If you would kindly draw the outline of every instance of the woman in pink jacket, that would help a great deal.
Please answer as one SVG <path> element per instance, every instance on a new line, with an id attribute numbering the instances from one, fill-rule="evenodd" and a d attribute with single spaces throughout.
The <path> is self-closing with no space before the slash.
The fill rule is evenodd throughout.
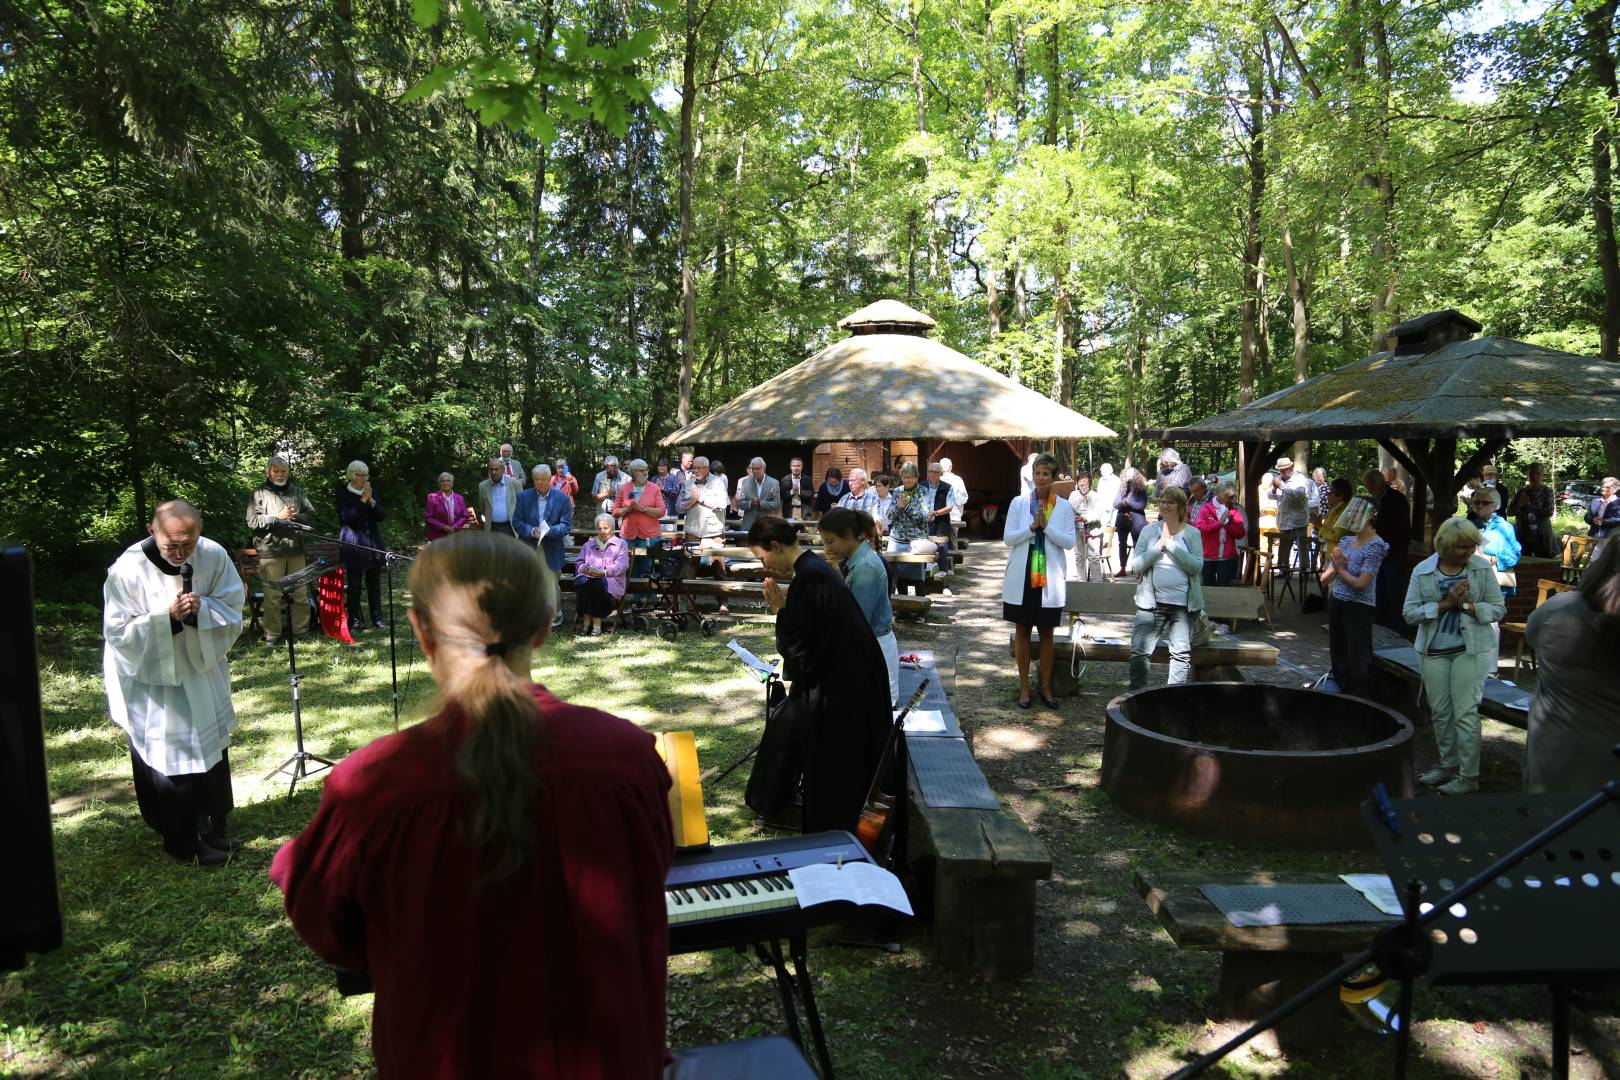
<path id="1" fill-rule="evenodd" d="M 443 472 L 438 476 L 439 490 L 427 495 L 423 516 L 426 527 L 427 540 L 431 542 L 454 531 L 471 527 L 475 522 L 475 515 L 466 504 L 464 498 L 453 490 L 454 478 L 450 472 Z"/>
<path id="2" fill-rule="evenodd" d="M 1214 498 L 1206 501 L 1200 509 L 1193 523 L 1202 537 L 1204 560 L 1201 581 L 1202 586 L 1228 587 L 1235 578 L 1238 562 L 1238 542 L 1246 536 L 1247 526 L 1242 510 L 1236 503 L 1236 487 L 1229 482 L 1221 484 Z"/>
<path id="3" fill-rule="evenodd" d="M 619 533 L 632 553 L 631 576 L 646 577 L 651 565 L 647 552 L 651 542 L 660 536 L 660 519 L 666 509 L 659 485 L 649 482 L 649 467 L 643 459 L 636 458 L 626 467 L 632 479 L 618 488 L 613 505 L 613 516 L 619 521 Z"/>

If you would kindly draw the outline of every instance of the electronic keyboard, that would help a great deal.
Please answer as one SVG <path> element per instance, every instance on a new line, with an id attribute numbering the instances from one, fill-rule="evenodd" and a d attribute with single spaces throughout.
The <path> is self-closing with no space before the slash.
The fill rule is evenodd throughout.
<path id="1" fill-rule="evenodd" d="M 704 851 L 679 854 L 667 875 L 665 896 L 671 955 L 789 937 L 812 927 L 845 920 L 858 908 L 851 903 L 835 902 L 802 909 L 787 871 L 814 864 L 872 862 L 871 856 L 851 833 L 844 831 L 830 831 L 713 847 Z"/>
<path id="2" fill-rule="evenodd" d="M 670 955 L 790 938 L 814 927 L 847 920 L 861 909 L 852 903 L 836 901 L 802 909 L 787 872 L 798 867 L 827 863 L 873 862 L 869 853 L 849 831 L 828 831 L 712 847 L 704 850 L 678 854 L 666 877 L 665 901 L 669 924 L 669 950 Z M 372 992 L 370 973 L 335 968 L 340 993 L 347 995 Z"/>

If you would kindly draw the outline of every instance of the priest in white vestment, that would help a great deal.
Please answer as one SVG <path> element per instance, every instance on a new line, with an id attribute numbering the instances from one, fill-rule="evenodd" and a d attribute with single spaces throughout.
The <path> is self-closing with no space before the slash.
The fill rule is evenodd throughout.
<path id="1" fill-rule="evenodd" d="M 136 794 L 143 819 L 163 837 L 164 850 L 176 860 L 220 865 L 241 842 L 226 834 L 226 818 L 233 805 L 228 755 L 229 738 L 236 725 L 227 660 L 229 650 L 242 631 L 243 583 L 227 551 L 202 535 L 200 514 L 186 502 L 174 501 L 159 505 L 147 539 L 128 548 L 111 567 L 104 587 L 104 681 L 111 718 L 129 737 Z"/>

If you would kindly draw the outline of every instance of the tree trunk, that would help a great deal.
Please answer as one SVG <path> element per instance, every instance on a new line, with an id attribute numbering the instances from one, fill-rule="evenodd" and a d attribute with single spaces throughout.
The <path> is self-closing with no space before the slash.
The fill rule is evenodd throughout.
<path id="1" fill-rule="evenodd" d="M 695 71 L 697 60 L 699 22 L 695 0 L 686 0 L 679 141 L 680 163 L 678 209 L 679 216 L 678 253 L 681 266 L 682 324 L 681 368 L 676 423 L 679 428 L 690 423 L 696 330 L 695 271 L 691 252 L 692 208 L 694 173 L 693 118 L 696 95 Z"/>
<path id="2" fill-rule="evenodd" d="M 995 32 L 993 13 L 993 0 L 985 0 L 984 9 L 983 91 L 986 128 L 986 162 L 993 171 L 996 166 L 996 154 L 998 118 L 994 89 Z M 1000 335 L 1002 327 L 1002 316 L 999 296 L 997 263 L 993 255 L 988 255 L 986 262 L 986 296 L 989 336 L 992 341 Z"/>
<path id="3" fill-rule="evenodd" d="M 1616 106 L 1620 104 L 1620 84 L 1612 51 L 1612 26 L 1616 11 L 1616 0 L 1608 0 L 1583 14 L 1586 31 L 1587 59 L 1594 78 L 1609 100 L 1592 138 L 1592 161 L 1593 167 L 1592 204 L 1598 259 L 1604 287 L 1604 300 L 1600 328 L 1600 357 L 1607 362 L 1620 361 L 1620 253 L 1617 249 L 1613 212 L 1612 147 Z"/>
<path id="4" fill-rule="evenodd" d="M 1047 112 L 1044 139 L 1046 145 L 1057 146 L 1060 118 L 1063 106 L 1063 89 L 1061 65 L 1060 24 L 1055 21 L 1048 33 L 1049 61 L 1047 81 Z"/>
<path id="5" fill-rule="evenodd" d="M 1398 280 L 1395 243 L 1393 235 L 1394 193 L 1389 161 L 1390 122 L 1389 113 L 1393 76 L 1391 55 L 1381 0 L 1372 2 L 1372 34 L 1378 84 L 1375 99 L 1375 133 L 1376 161 L 1374 175 L 1368 179 L 1377 191 L 1378 219 L 1371 250 L 1375 273 L 1382 281 L 1374 289 L 1371 304 L 1373 339 L 1370 351 L 1378 350 L 1393 319 Z"/>
<path id="6" fill-rule="evenodd" d="M 1260 222 L 1266 179 L 1264 134 L 1265 122 L 1259 52 L 1251 51 L 1246 60 L 1250 102 L 1248 106 L 1250 145 L 1247 151 L 1250 181 L 1244 223 L 1244 239 L 1240 328 L 1240 371 L 1239 404 L 1248 404 L 1255 399 L 1255 368 L 1260 331 L 1258 295 L 1261 269 L 1261 241 Z"/>
<path id="7" fill-rule="evenodd" d="M 337 120 L 336 143 L 336 171 L 340 250 L 344 266 L 342 278 L 354 302 L 355 315 L 351 320 L 355 353 L 343 372 L 342 384 L 350 393 L 360 391 L 377 359 L 375 344 L 378 329 L 368 316 L 367 288 L 356 265 L 367 257 L 367 244 L 364 230 L 367 204 L 367 181 L 361 166 L 371 125 L 362 106 L 362 94 L 354 62 L 354 13 L 352 0 L 334 0 L 332 58 L 333 97 Z"/>
<path id="8" fill-rule="evenodd" d="M 528 258 L 528 289 L 531 297 L 540 295 L 540 225 L 547 170 L 548 144 L 536 139 L 526 242 Z M 524 360 L 523 386 L 520 406 L 519 429 L 524 442 L 534 445 L 535 418 L 540 408 L 539 394 L 543 381 L 540 369 L 541 344 L 537 328 L 531 317 L 527 337 L 529 351 Z M 546 0 L 542 12 L 541 27 L 542 53 L 549 50 L 555 28 L 555 0 Z M 540 109 L 545 114 L 549 109 L 549 82 L 543 80 L 540 87 Z"/>
<path id="9" fill-rule="evenodd" d="M 1060 264 L 1054 271 L 1054 314 L 1052 367 L 1053 381 L 1051 399 L 1060 403 L 1066 403 L 1070 393 L 1066 376 L 1066 349 L 1070 309 L 1070 302 L 1065 275 L 1066 268 Z"/>

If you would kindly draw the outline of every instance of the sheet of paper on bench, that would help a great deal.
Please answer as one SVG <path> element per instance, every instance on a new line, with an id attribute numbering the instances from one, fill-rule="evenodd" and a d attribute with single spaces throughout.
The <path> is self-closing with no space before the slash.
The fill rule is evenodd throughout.
<path id="1" fill-rule="evenodd" d="M 808 907 L 835 901 L 848 901 L 860 905 L 881 905 L 910 916 L 914 912 L 897 876 L 883 868 L 867 863 L 824 864 L 804 866 L 790 870 L 788 875 L 797 893 L 800 907 Z"/>
<path id="2" fill-rule="evenodd" d="M 749 668 L 759 677 L 761 681 L 765 681 L 775 670 L 773 666 L 764 662 L 749 650 L 740 644 L 733 638 L 728 644 L 728 648 Z"/>
<path id="3" fill-rule="evenodd" d="M 944 733 L 947 729 L 944 714 L 937 710 L 914 709 L 907 715 L 903 725 L 904 731 L 911 734 L 930 733 Z"/>
<path id="4" fill-rule="evenodd" d="M 1392 880 L 1385 874 L 1360 873 L 1339 875 L 1342 880 L 1360 893 L 1372 904 L 1385 914 L 1392 915 L 1403 915 L 1402 908 Z"/>

